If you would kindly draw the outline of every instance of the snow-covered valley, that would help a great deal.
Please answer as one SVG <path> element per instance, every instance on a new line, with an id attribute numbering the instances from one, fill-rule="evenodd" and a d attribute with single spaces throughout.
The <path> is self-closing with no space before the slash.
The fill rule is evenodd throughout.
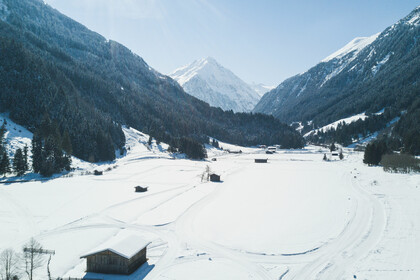
<path id="1" fill-rule="evenodd" d="M 17 253 L 32 236 L 47 249 L 55 250 L 50 267 L 52 277 L 81 277 L 100 279 L 354 279 L 418 279 L 420 259 L 420 219 L 420 175 L 412 174 L 404 175 L 385 173 L 380 167 L 368 167 L 362 163 L 362 154 L 346 150 L 344 161 L 322 162 L 324 149 L 312 146 L 302 150 L 283 150 L 268 156 L 262 149 L 238 147 L 243 154 L 231 154 L 208 147 L 209 157 L 218 160 L 196 161 L 172 158 L 162 147 L 147 148 L 145 135 L 131 129 L 125 129 L 127 141 L 127 154 L 109 165 L 102 176 L 86 175 L 82 172 L 52 180 L 0 185 L 0 249 L 13 248 Z M 148 262 L 130 276 L 120 276 L 85 273 L 86 261 L 81 256 L 107 241 L 120 239 L 130 235 L 136 235 L 152 242 L 148 247 Z M 207 166 L 221 177 L 221 183 L 202 181 L 202 175 Z M 46 279 L 47 270 L 44 266 L 36 271 L 39 279 Z M 138 185 L 150 187 L 146 193 L 135 193 L 133 188 Z M 255 158 L 268 158 L 268 163 L 254 163 Z M 225 148 L 236 148 L 222 143 Z"/>

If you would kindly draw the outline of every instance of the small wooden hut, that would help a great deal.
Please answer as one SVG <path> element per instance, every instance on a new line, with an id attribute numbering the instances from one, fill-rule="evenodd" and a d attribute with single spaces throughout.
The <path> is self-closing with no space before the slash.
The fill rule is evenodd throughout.
<path id="1" fill-rule="evenodd" d="M 213 174 L 215 173 L 211 174 L 210 175 L 210 181 L 215 182 L 220 182 L 221 180 L 221 176 L 217 174 Z"/>
<path id="2" fill-rule="evenodd" d="M 267 163 L 268 161 L 268 159 L 255 159 L 255 163 Z"/>
<path id="3" fill-rule="evenodd" d="M 147 261 L 146 252 L 147 247 L 150 243 L 137 236 L 130 236 L 120 241 L 111 243 L 100 247 L 80 257 L 81 258 L 87 258 L 87 272 L 110 274 L 120 274 L 129 275 L 135 271 L 143 264 Z"/>
<path id="4" fill-rule="evenodd" d="M 146 192 L 148 189 L 148 187 L 136 186 L 135 188 L 135 192 Z"/>

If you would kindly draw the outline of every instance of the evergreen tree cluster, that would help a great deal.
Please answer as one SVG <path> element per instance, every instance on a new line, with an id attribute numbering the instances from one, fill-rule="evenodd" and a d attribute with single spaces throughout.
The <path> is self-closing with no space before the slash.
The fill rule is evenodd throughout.
<path id="1" fill-rule="evenodd" d="M 28 157 L 28 148 L 26 145 L 23 149 L 19 148 L 15 152 L 11 167 L 10 161 L 5 145 L 4 137 L 7 130 L 6 127 L 7 122 L 8 121 L 4 120 L 2 125 L 0 128 L 0 175 L 5 175 L 13 171 L 18 176 L 22 176 L 29 170 Z"/>
<path id="2" fill-rule="evenodd" d="M 204 146 L 199 142 L 191 138 L 187 137 L 182 137 L 175 140 L 174 146 L 178 147 L 178 151 L 184 153 L 193 159 L 203 159 L 207 157 L 207 153 Z"/>
<path id="3" fill-rule="evenodd" d="M 365 164 L 372 165 L 378 165 L 381 161 L 383 155 L 390 152 L 390 150 L 385 140 L 379 140 L 372 142 L 367 145 L 364 153 L 364 157 L 363 161 Z"/>
<path id="4" fill-rule="evenodd" d="M 394 131 L 396 136 L 400 138 L 403 146 L 403 152 L 414 155 L 420 155 L 420 95 L 413 103 L 409 108 L 405 114 L 403 114 L 400 120 L 396 125 Z"/>
<path id="5" fill-rule="evenodd" d="M 8 154 L 4 146 L 4 138 L 6 131 L 6 122 L 5 120 L 0 128 L 0 175 L 5 175 L 5 174 L 10 172 L 10 162 Z"/>
<path id="6" fill-rule="evenodd" d="M 58 127 L 57 123 L 50 120 L 48 116 L 45 116 L 44 120 L 34 134 L 32 142 L 33 166 L 34 172 L 39 173 L 43 176 L 49 177 L 55 173 L 58 173 L 65 170 L 70 171 L 71 155 L 66 152 L 71 151 L 71 146 L 65 146 L 69 142 L 67 138 L 68 133 L 61 134 Z M 68 151 L 63 151 L 65 147 Z"/>
<path id="7" fill-rule="evenodd" d="M 214 147 L 218 149 L 220 148 L 219 142 L 215 139 L 213 138 L 210 144 Z"/>
<path id="8" fill-rule="evenodd" d="M 13 161 L 13 169 L 17 176 L 22 176 L 29 170 L 28 157 L 28 148 L 26 145 L 23 150 L 20 148 L 17 149 L 14 156 Z"/>
<path id="9" fill-rule="evenodd" d="M 397 114 L 395 111 L 387 108 L 383 113 L 379 115 L 373 114 L 368 115 L 364 120 L 360 119 L 354 122 L 347 124 L 343 122 L 339 124 L 336 129 L 333 128 L 324 132 L 319 130 L 317 134 L 311 135 L 306 139 L 310 142 L 317 144 L 324 144 L 334 142 L 339 143 L 344 146 L 347 146 L 356 141 L 367 136 L 372 133 L 384 129 L 387 125 Z"/>

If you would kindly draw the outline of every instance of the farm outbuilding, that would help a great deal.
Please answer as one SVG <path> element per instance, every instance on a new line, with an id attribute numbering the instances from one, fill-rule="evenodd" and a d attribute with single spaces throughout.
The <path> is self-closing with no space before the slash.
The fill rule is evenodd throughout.
<path id="1" fill-rule="evenodd" d="M 217 174 L 213 174 L 215 173 L 211 174 L 210 175 L 210 181 L 215 182 L 220 182 L 221 180 L 221 176 Z"/>
<path id="2" fill-rule="evenodd" d="M 146 255 L 147 247 L 150 243 L 137 236 L 130 236 L 124 239 L 106 244 L 80 257 L 87 259 L 87 267 L 86 272 L 110 274 L 120 274 L 129 275 L 135 271 L 143 264 L 147 261 Z"/>
<path id="3" fill-rule="evenodd" d="M 148 187 L 136 186 L 135 188 L 135 192 L 146 192 L 148 189 Z"/>

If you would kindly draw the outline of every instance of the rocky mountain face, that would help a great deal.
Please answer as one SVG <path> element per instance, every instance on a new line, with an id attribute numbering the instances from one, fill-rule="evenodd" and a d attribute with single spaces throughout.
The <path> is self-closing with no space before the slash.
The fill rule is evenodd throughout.
<path id="1" fill-rule="evenodd" d="M 248 112 L 252 110 L 260 99 L 259 94 L 250 86 L 243 81 L 233 73 L 218 63 L 214 58 L 208 57 L 208 58 L 195 61 L 189 65 L 179 68 L 169 75 L 180 84 L 186 92 L 195 97 L 208 103 L 212 106 L 221 108 L 224 110 L 232 110 L 235 112 Z"/>
<path id="2" fill-rule="evenodd" d="M 365 38 L 357 38 L 307 71 L 285 80 L 280 85 L 263 96 L 253 111 L 272 115 L 283 121 L 289 122 L 298 121 L 313 121 L 315 126 L 321 126 L 343 118 L 363 112 L 370 113 L 376 112 L 386 107 L 394 108 L 396 112 L 406 110 L 409 105 L 417 98 L 420 91 L 420 39 L 420 7 L 417 7 L 407 16 L 378 34 Z"/>

